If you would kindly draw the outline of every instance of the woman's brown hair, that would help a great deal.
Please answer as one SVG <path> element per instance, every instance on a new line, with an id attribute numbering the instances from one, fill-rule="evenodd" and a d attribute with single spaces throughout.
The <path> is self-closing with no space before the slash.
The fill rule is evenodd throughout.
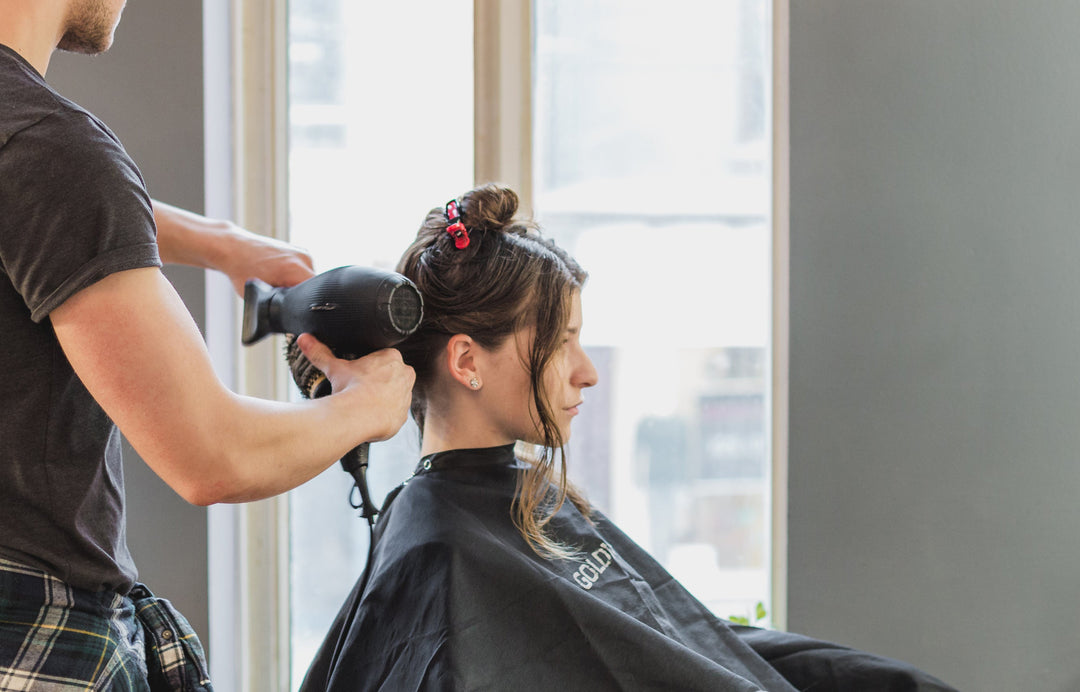
<path id="1" fill-rule="evenodd" d="M 588 503 L 567 481 L 565 465 L 565 442 L 555 421 L 543 383 L 543 374 L 559 346 L 569 320 L 573 292 L 581 288 L 587 275 L 569 254 L 543 235 L 532 221 L 515 218 L 520 200 L 511 188 L 488 183 L 466 193 L 457 199 L 461 220 L 469 234 L 469 245 L 459 249 L 447 229 L 449 222 L 443 206 L 431 210 L 396 269 L 414 282 L 424 298 L 424 315 L 420 328 L 398 347 L 404 359 L 417 372 L 411 412 L 422 432 L 427 405 L 427 389 L 432 383 L 439 355 L 454 334 L 467 334 L 487 350 L 496 349 L 522 327 L 535 326 L 535 338 L 530 347 L 527 361 L 542 447 L 531 465 L 519 472 L 513 522 L 537 553 L 563 557 L 572 551 L 548 537 L 545 526 L 567 497 L 588 516 Z"/>

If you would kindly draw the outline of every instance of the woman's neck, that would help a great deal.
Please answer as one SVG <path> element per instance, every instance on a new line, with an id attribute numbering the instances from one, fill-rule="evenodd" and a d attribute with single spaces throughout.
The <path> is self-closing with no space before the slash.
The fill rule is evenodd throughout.
<path id="1" fill-rule="evenodd" d="M 467 415 L 458 414 L 448 416 L 436 411 L 429 411 L 425 417 L 421 449 L 421 456 L 454 449 L 468 449 L 494 447 L 514 443 L 515 439 L 509 439 L 503 434 Z"/>

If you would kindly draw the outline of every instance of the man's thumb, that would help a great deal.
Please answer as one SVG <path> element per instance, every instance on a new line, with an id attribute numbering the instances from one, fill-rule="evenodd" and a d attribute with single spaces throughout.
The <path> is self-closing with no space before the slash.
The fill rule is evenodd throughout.
<path id="1" fill-rule="evenodd" d="M 326 373 L 328 367 L 334 359 L 332 351 L 324 344 L 310 334 L 306 333 L 300 335 L 297 339 L 297 344 L 304 355 L 314 366 L 324 373 Z"/>

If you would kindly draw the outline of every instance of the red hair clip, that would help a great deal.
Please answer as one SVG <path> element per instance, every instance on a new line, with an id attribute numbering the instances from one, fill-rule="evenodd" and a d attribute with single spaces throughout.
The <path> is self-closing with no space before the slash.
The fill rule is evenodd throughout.
<path id="1" fill-rule="evenodd" d="M 456 249 L 465 249 L 470 243 L 470 239 L 468 231 L 464 225 L 460 220 L 460 215 L 457 200 L 452 200 L 446 204 L 445 214 L 448 220 L 449 224 L 446 230 L 454 239 Z"/>

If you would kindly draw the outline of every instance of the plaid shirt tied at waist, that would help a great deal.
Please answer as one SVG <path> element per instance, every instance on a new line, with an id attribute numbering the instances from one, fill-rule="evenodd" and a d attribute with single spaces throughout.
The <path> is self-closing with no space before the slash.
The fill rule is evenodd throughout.
<path id="1" fill-rule="evenodd" d="M 127 596 L 109 592 L 96 593 L 78 589 L 38 569 L 0 558 L 0 691 L 73 692 L 77 690 L 131 690 L 141 692 L 213 692 L 202 644 L 186 619 L 165 599 L 156 597 L 144 586 L 138 583 Z"/>

